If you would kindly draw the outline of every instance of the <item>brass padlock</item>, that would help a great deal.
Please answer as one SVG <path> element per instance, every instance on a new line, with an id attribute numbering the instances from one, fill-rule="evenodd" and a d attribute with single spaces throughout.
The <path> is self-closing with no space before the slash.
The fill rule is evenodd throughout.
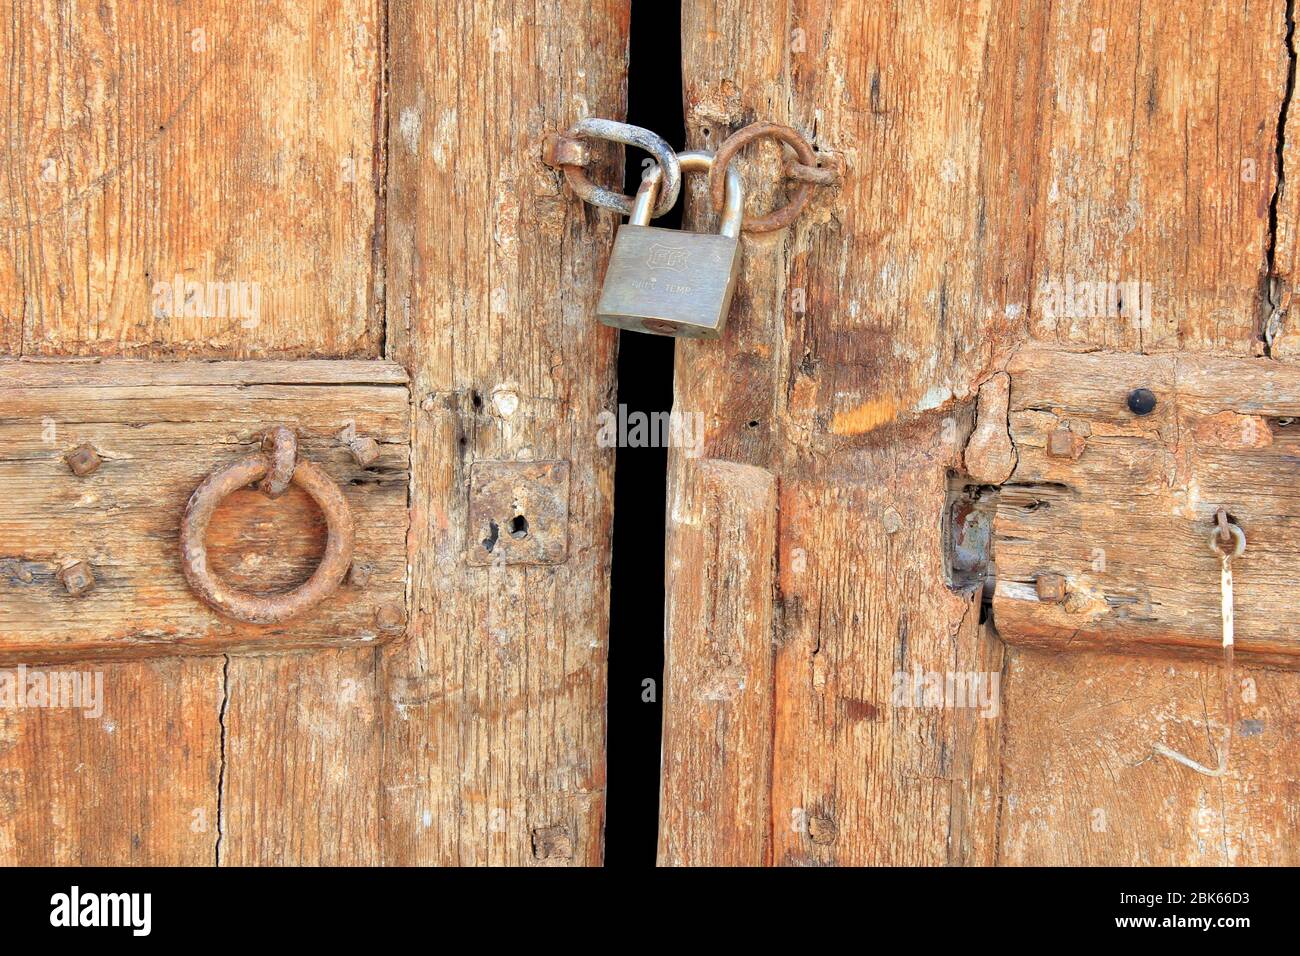
<path id="1" fill-rule="evenodd" d="M 672 336 L 713 339 L 720 338 L 731 304 L 740 262 L 739 236 L 743 212 L 743 193 L 739 174 L 734 168 L 727 171 L 726 200 L 719 234 L 705 234 L 648 226 L 662 176 L 659 166 L 653 167 L 641 183 L 630 219 L 617 232 L 597 310 L 599 320 L 604 324 L 633 331 Z M 708 172 L 714 155 L 703 150 L 677 154 L 683 172 Z"/>

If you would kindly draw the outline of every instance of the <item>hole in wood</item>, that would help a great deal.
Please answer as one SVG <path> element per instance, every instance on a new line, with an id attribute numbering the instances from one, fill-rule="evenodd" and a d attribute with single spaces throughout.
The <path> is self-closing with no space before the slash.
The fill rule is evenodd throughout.
<path id="1" fill-rule="evenodd" d="M 489 532 L 487 537 L 482 540 L 482 544 L 485 550 L 490 553 L 494 550 L 496 544 L 499 539 L 499 528 L 495 521 L 489 521 Z"/>

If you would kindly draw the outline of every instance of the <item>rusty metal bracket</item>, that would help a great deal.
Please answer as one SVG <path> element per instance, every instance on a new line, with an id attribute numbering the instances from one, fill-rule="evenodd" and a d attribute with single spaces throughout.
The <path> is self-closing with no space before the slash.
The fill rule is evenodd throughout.
<path id="1" fill-rule="evenodd" d="M 722 210 L 725 199 L 724 173 L 738 152 L 754 140 L 768 137 L 776 139 L 791 147 L 796 154 L 797 162 L 784 164 L 784 175 L 798 184 L 787 204 L 764 216 L 746 216 L 741 227 L 746 232 L 770 232 L 789 226 L 799 215 L 811 197 L 813 185 L 830 185 L 837 181 L 839 170 L 819 165 L 817 156 L 803 135 L 791 127 L 774 123 L 761 122 L 748 125 L 729 136 L 717 149 L 709 183 L 711 199 L 715 210 Z"/>
<path id="2" fill-rule="evenodd" d="M 466 561 L 472 565 L 518 564 L 561 564 L 567 559 L 569 472 L 568 461 L 484 461 L 473 463 L 470 474 L 468 534 L 466 544 Z"/>

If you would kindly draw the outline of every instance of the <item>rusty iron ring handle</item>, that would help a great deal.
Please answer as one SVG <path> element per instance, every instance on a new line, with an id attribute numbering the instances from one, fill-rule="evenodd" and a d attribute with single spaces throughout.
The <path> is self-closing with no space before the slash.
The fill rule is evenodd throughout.
<path id="1" fill-rule="evenodd" d="M 741 129 L 726 139 L 716 151 L 713 165 L 710 171 L 709 186 L 712 203 L 716 211 L 721 211 L 725 201 L 725 183 L 724 172 L 739 151 L 755 139 L 766 137 L 772 137 L 793 147 L 801 167 L 817 167 L 817 158 L 809 143 L 798 131 L 790 127 L 773 123 L 755 123 Z M 789 226 L 802 211 L 812 194 L 813 183 L 805 180 L 796 180 L 799 184 L 787 204 L 764 216 L 758 217 L 746 215 L 742 223 L 742 229 L 747 232 L 770 232 Z"/>
<path id="2" fill-rule="evenodd" d="M 218 505 L 232 492 L 271 476 L 283 461 L 271 448 L 242 458 L 211 473 L 190 496 L 179 533 L 183 572 L 190 586 L 203 601 L 227 617 L 254 624 L 273 624 L 285 621 L 313 607 L 336 590 L 350 568 L 355 540 L 355 527 L 348 503 L 340 488 L 321 467 L 310 461 L 296 461 L 291 480 L 314 499 L 328 521 L 328 537 L 323 559 L 306 583 L 285 593 L 262 594 L 231 588 L 208 568 L 205 539 L 209 523 Z"/>
<path id="3" fill-rule="evenodd" d="M 676 204 L 681 189 L 681 172 L 675 152 L 667 141 L 652 131 L 637 126 L 600 118 L 586 118 L 578 122 L 566 135 L 575 139 L 603 139 L 637 147 L 651 154 L 665 173 L 658 200 L 652 214 L 654 218 L 664 215 Z M 597 185 L 590 180 L 582 166 L 562 165 L 568 186 L 584 201 L 600 207 L 612 209 L 626 215 L 631 215 L 635 199 Z"/>

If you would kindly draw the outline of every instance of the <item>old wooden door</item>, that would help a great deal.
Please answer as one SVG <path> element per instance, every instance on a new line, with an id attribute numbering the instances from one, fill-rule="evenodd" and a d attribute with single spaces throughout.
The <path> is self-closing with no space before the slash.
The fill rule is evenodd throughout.
<path id="1" fill-rule="evenodd" d="M 540 158 L 543 138 L 585 116 L 623 116 L 630 12 L 625 1 L 509 9 L 449 1 L 18 0 L 0 30 L 6 171 L 0 230 L 0 678 L 0 861 L 7 863 L 598 863 L 602 858 L 608 578 L 614 454 L 593 438 L 613 393 L 616 336 L 591 318 L 614 218 L 582 206 Z M 1287 4 L 945 2 L 687 1 L 682 30 L 688 145 L 708 149 L 753 119 L 797 126 L 841 172 L 789 230 L 743 239 L 744 271 L 724 341 L 677 346 L 676 407 L 705 416 L 704 455 L 671 454 L 660 861 L 666 863 L 1295 863 L 1297 733 L 1296 470 L 1300 397 L 1289 283 L 1295 253 L 1294 42 Z M 188 495 L 208 472 L 254 452 L 272 425 L 285 425 L 345 494 L 357 523 L 355 573 L 310 613 L 271 627 L 234 623 L 197 600 L 182 577 L 177 533 Z M 282 588 L 304 581 L 324 551 L 325 521 L 303 493 L 237 492 L 214 516 L 210 565 L 235 585 Z M 1222 665 L 1218 561 L 1206 545 L 1220 507 L 1249 538 L 1236 574 L 1237 664 Z M 754 208 L 781 201 L 778 154 L 769 144 L 738 159 Z M 1165 751 L 1213 767 L 1229 720 L 1235 732 L 1225 776 L 1205 776 Z M 698 183 L 687 190 L 688 220 L 712 226 Z M 1138 388 L 1156 399 L 1146 415 L 1129 408 Z"/>
<path id="2" fill-rule="evenodd" d="M 669 485 L 669 599 L 660 862 L 672 864 L 1296 863 L 1299 714 L 1295 578 L 1300 382 L 1289 282 L 1295 257 L 1294 42 L 1289 4 L 1089 2 L 686 2 L 682 19 L 688 143 L 707 148 L 755 118 L 791 124 L 841 159 L 841 183 L 787 232 L 745 238 L 745 268 L 726 340 L 677 346 L 676 402 L 709 422 L 703 457 L 673 451 Z M 1248 549 L 1236 562 L 1236 669 L 1223 668 L 1219 561 L 1207 545 L 1219 507 L 1246 533 Z M 751 149 L 742 163 L 751 204 L 779 202 L 777 152 Z M 1162 747 L 1214 769 L 1230 718 L 1235 729 L 1225 776 L 1209 777 L 1163 753 Z M 1146 416 L 1128 408 L 1138 388 L 1157 399 Z"/>
<path id="3" fill-rule="evenodd" d="M 0 230 L 0 668 L 22 695 L 0 710 L 0 862 L 29 864 L 102 863 L 598 863 L 602 854 L 606 591 L 613 454 L 586 431 L 611 386 L 614 336 L 590 322 L 598 269 L 612 229 L 563 196 L 560 176 L 540 163 L 541 138 L 584 112 L 623 115 L 627 3 L 533 6 L 529 16 L 452 1 L 313 0 L 309 2 L 17 0 L 0 28 L 5 180 Z M 304 615 L 271 628 L 233 622 L 200 603 L 182 579 L 176 535 L 188 495 L 209 471 L 256 451 L 260 433 L 278 423 L 298 430 L 300 450 L 344 489 L 357 525 L 354 571 L 334 595 Z M 209 528 L 210 565 L 236 586 L 283 588 L 303 581 L 321 556 L 325 523 L 297 488 L 275 502 L 249 490 L 229 497 Z M 93 699 L 28 695 L 32 687 L 85 674 Z M 65 456 L 89 444 L 102 463 L 78 476 Z M 485 554 L 489 526 L 528 522 Z"/>

